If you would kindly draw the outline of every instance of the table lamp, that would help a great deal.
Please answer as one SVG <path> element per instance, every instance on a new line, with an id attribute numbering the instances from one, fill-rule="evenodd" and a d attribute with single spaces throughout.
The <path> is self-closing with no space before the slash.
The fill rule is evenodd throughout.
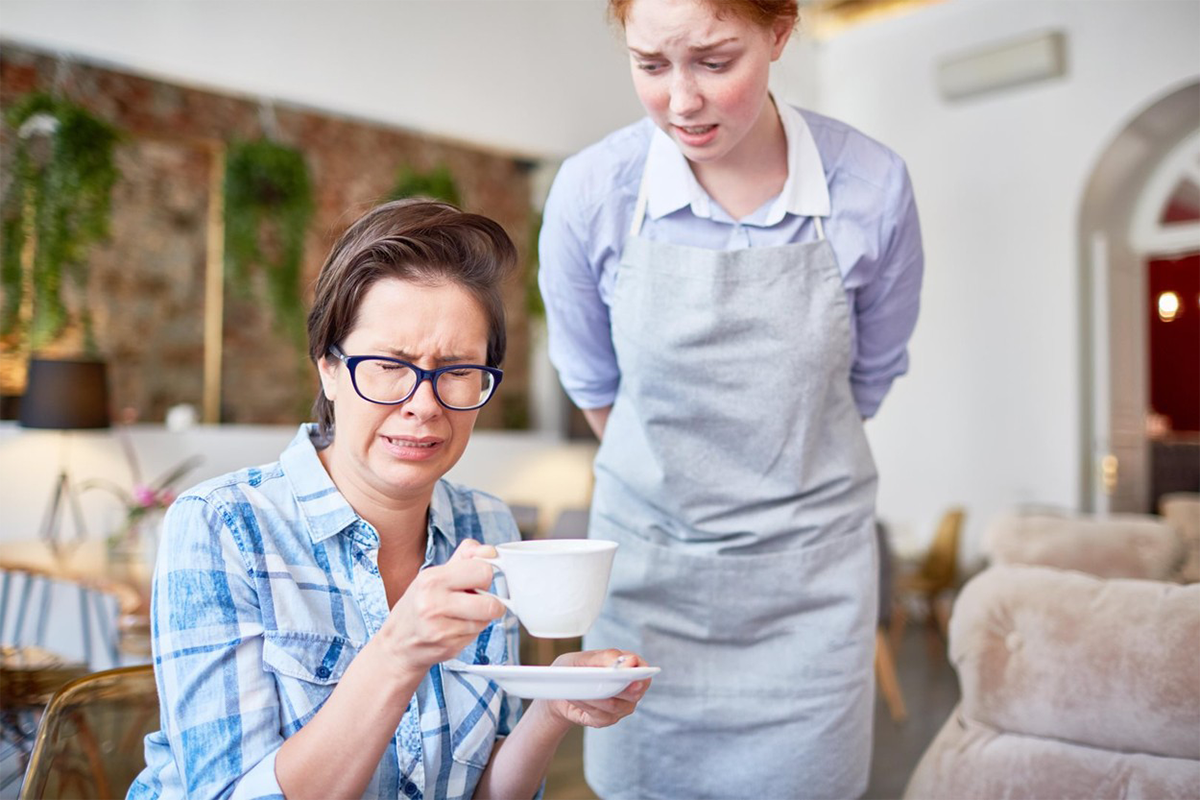
<path id="1" fill-rule="evenodd" d="M 56 360 L 33 358 L 29 364 L 26 390 L 20 402 L 18 422 L 21 427 L 67 431 L 82 429 L 101 429 L 110 427 L 108 388 L 105 363 L 97 360 Z M 65 500 L 74 516 L 76 544 L 86 538 L 86 530 L 78 498 L 70 483 L 68 453 L 70 435 L 63 433 L 59 475 L 39 532 L 40 537 L 57 556 L 65 543 L 59 539 L 60 511 Z"/>

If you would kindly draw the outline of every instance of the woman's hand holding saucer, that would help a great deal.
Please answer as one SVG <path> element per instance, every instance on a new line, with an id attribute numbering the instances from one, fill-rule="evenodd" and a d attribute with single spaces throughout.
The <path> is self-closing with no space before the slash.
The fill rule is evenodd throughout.
<path id="1" fill-rule="evenodd" d="M 552 700 L 536 701 L 546 703 L 550 712 L 568 723 L 597 728 L 610 726 L 632 713 L 651 684 L 650 678 L 633 682 L 618 694 L 610 698 L 601 700 Z M 629 651 L 608 649 L 563 654 L 554 660 L 552 667 L 627 667 L 645 666 L 644 661 L 636 654 Z"/>

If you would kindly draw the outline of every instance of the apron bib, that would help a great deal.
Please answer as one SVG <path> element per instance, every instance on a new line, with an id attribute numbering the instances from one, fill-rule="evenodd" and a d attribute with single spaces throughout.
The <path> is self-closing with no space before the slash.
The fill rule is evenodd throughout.
<path id="1" fill-rule="evenodd" d="M 622 378 L 599 451 L 589 535 L 620 542 L 604 612 L 585 638 L 586 648 L 629 648 L 663 669 L 635 713 L 612 728 L 585 730 L 585 771 L 589 784 L 604 798 L 853 797 L 865 791 L 869 769 L 873 704 L 873 647 L 877 610 L 877 571 L 874 529 L 875 470 L 849 384 L 853 337 L 841 274 L 816 217 L 817 241 L 723 252 L 653 241 L 639 235 L 645 209 L 645 176 L 611 301 L 612 337 Z"/>

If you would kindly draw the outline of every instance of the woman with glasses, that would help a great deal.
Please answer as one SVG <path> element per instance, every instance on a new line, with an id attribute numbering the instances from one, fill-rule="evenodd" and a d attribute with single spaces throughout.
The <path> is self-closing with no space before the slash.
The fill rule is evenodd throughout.
<path id="1" fill-rule="evenodd" d="M 532 797 L 538 791 L 556 747 L 570 725 L 607 726 L 633 712 L 649 681 L 635 682 L 611 700 L 580 702 L 536 700 L 527 709 L 485 678 L 447 668 L 444 663 L 515 664 L 518 655 L 517 624 L 494 597 L 476 593 L 503 581 L 481 557 L 495 556 L 493 545 L 520 538 L 510 511 L 496 498 L 442 480 L 466 447 L 479 410 L 500 385 L 506 331 L 499 287 L 515 261 L 515 248 L 497 223 L 439 202 L 401 201 L 379 206 L 354 223 L 336 243 L 320 273 L 308 322 L 310 354 L 320 376 L 315 425 L 302 426 L 277 463 L 236 472 L 195 487 L 177 499 L 167 515 L 165 543 L 153 583 L 154 652 L 163 726 L 146 740 L 147 766 L 130 791 L 130 797 L 346 797 L 411 798 Z M 629 666 L 640 662 L 633 652 L 609 650 L 562 655 L 555 664 L 611 666 L 621 656 Z"/>
<path id="2" fill-rule="evenodd" d="M 585 771 L 592 788 L 604 798 L 855 797 L 865 791 L 870 761 L 877 578 L 874 525 L 876 474 L 863 426 L 907 364 L 907 344 L 916 322 L 923 258 L 916 208 L 906 166 L 896 154 L 846 124 L 781 103 L 768 89 L 769 66 L 781 56 L 797 22 L 796 0 L 609 0 L 610 15 L 622 26 L 636 92 L 648 115 L 565 161 L 547 198 L 540 244 L 540 282 L 549 321 L 550 354 L 567 391 L 600 437 L 589 531 L 620 542 L 605 610 L 586 638 L 635 650 L 663 669 L 663 678 L 620 732 L 585 732 Z"/>

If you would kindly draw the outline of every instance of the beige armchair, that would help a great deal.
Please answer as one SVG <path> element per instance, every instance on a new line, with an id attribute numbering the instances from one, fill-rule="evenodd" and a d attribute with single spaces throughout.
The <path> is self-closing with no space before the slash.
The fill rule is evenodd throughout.
<path id="1" fill-rule="evenodd" d="M 1163 495 L 1159 501 L 1159 513 L 1165 521 L 1174 528 L 1181 542 L 1183 553 L 1175 572 L 1172 576 L 1174 580 L 1185 583 L 1200 582 L 1200 493 L 1188 493 L 1181 492 Z"/>
<path id="2" fill-rule="evenodd" d="M 991 519 L 983 534 L 983 546 L 992 564 L 1026 564 L 1076 570 L 1106 578 L 1130 578 L 1165 580 L 1171 578 L 1183 555 L 1182 541 L 1173 526 L 1159 516 L 1134 514 L 1088 515 L 1039 513 L 1035 514 L 1012 513 Z"/>
<path id="3" fill-rule="evenodd" d="M 1084 573 L 1034 566 L 993 566 L 968 583 L 959 596 L 950 624 L 950 656 L 961 680 L 962 700 L 919 762 L 906 791 L 906 798 L 1200 798 L 1200 583 L 1184 586 L 1151 580 L 1101 579 Z"/>

